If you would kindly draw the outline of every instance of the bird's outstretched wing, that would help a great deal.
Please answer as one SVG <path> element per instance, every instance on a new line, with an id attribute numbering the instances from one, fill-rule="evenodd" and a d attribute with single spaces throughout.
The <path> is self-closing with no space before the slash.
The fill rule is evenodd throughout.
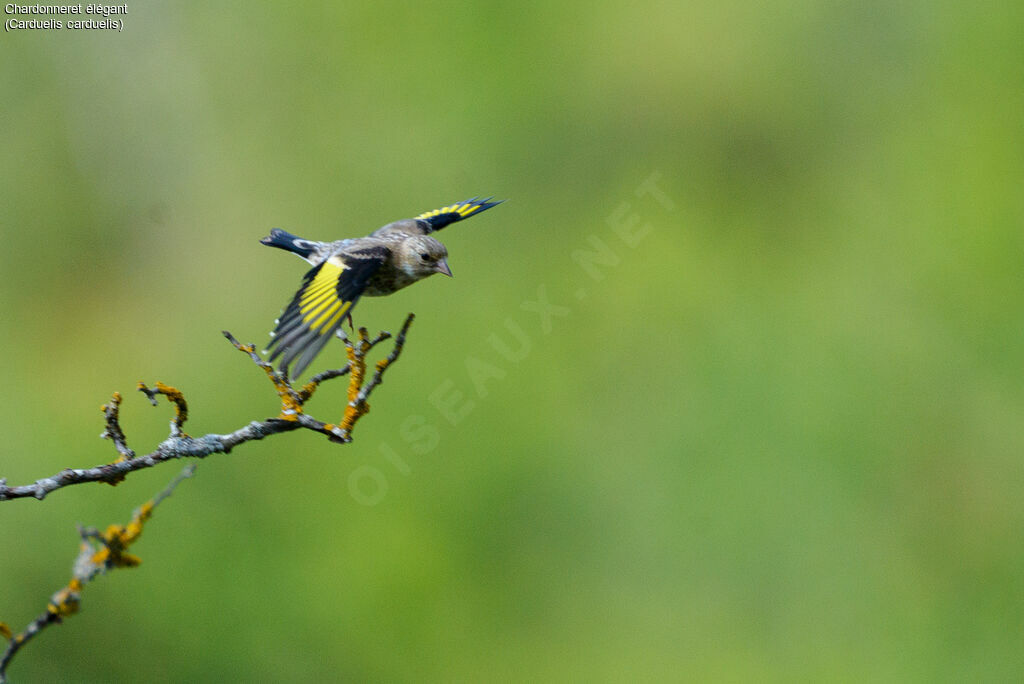
<path id="1" fill-rule="evenodd" d="M 292 377 L 299 377 L 309 364 L 333 335 L 346 315 L 350 312 L 364 291 L 368 281 L 388 257 L 388 250 L 383 245 L 355 250 L 333 256 L 310 270 L 306 275 L 302 285 L 279 319 L 268 349 L 273 349 L 270 360 L 281 357 L 280 368 L 285 371 L 295 361 Z"/>
<path id="2" fill-rule="evenodd" d="M 505 200 L 489 201 L 493 198 L 480 199 L 474 198 L 469 200 L 417 215 L 414 220 L 426 223 L 429 228 L 426 232 L 430 233 L 441 229 L 450 224 L 469 217 L 499 204 Z"/>

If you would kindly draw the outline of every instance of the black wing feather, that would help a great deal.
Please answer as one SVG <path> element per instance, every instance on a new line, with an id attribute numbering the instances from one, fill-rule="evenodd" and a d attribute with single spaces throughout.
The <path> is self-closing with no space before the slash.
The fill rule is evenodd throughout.
<path id="1" fill-rule="evenodd" d="M 475 197 L 471 199 L 418 215 L 414 218 L 428 227 L 427 233 L 438 231 L 450 224 L 480 213 L 503 202 L 505 200 L 489 201 L 493 198 L 480 199 Z"/>
<path id="2" fill-rule="evenodd" d="M 295 362 L 291 377 L 299 377 L 339 327 L 345 316 L 349 315 L 365 289 L 368 281 L 388 258 L 389 252 L 386 247 L 376 246 L 339 254 L 317 265 L 305 275 L 302 285 L 292 299 L 279 320 L 267 350 L 272 350 L 270 362 L 280 357 L 279 368 L 287 372 L 290 365 Z"/>

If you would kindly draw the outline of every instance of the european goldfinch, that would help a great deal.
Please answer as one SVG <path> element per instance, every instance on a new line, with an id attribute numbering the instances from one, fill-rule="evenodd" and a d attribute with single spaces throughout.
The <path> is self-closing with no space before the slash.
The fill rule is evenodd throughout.
<path id="1" fill-rule="evenodd" d="M 300 288 L 277 321 L 268 350 L 272 349 L 271 362 L 281 356 L 279 368 L 286 372 L 294 361 L 293 377 L 300 376 L 346 318 L 351 321 L 351 312 L 361 296 L 386 296 L 435 273 L 452 276 L 447 260 L 447 248 L 430 235 L 450 224 L 479 213 L 500 203 L 475 198 L 382 226 L 366 237 L 324 242 L 306 240 L 279 229 L 274 229 L 260 243 L 295 253 L 314 266 L 306 275 Z"/>

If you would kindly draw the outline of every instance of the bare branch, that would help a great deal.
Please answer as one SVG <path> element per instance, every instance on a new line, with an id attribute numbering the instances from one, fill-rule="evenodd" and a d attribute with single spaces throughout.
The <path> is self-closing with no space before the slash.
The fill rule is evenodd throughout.
<path id="1" fill-rule="evenodd" d="M 243 345 L 225 330 L 225 337 L 264 371 L 274 386 L 281 402 L 279 416 L 251 423 L 226 434 L 210 434 L 194 438 L 182 430 L 188 415 L 187 403 L 179 389 L 158 382 L 152 389 L 140 382 L 138 387 L 155 406 L 157 395 L 164 395 L 175 407 L 175 416 L 170 425 L 170 436 L 150 453 L 138 457 L 128 446 L 117 415 L 122 397 L 117 393 L 103 408 L 107 426 L 102 436 L 112 440 L 120 455 L 115 462 L 84 469 L 65 469 L 54 475 L 26 485 L 8 487 L 5 479 L 0 478 L 0 501 L 31 497 L 41 500 L 51 492 L 66 486 L 88 482 L 119 483 L 129 473 L 154 466 L 168 460 L 184 458 L 203 458 L 216 453 L 227 453 L 240 444 L 299 429 L 307 429 L 326 435 L 332 442 L 349 443 L 355 423 L 369 410 L 368 397 L 382 381 L 384 372 L 399 356 L 414 315 L 409 313 L 388 357 L 377 363 L 376 372 L 365 387 L 366 354 L 376 345 L 391 337 L 389 333 L 382 333 L 370 341 L 365 329 L 360 329 L 357 342 L 345 340 L 349 361 L 345 367 L 320 373 L 298 391 L 283 373 L 279 372 L 257 354 L 253 344 Z M 319 421 L 304 412 L 305 406 L 322 382 L 349 374 L 348 403 L 339 425 Z"/>
<path id="2" fill-rule="evenodd" d="M 122 400 L 122 396 L 119 392 L 115 392 L 112 397 L 110 402 L 102 406 L 103 411 L 106 419 L 107 428 L 99 437 L 112 440 L 120 456 L 119 460 L 129 460 L 135 458 L 135 452 L 127 446 L 126 438 L 119 424 L 119 407 Z"/>
<path id="3" fill-rule="evenodd" d="M 0 632 L 8 641 L 7 647 L 0 659 L 0 684 L 7 683 L 6 671 L 17 652 L 44 629 L 54 624 L 61 624 L 63 619 L 78 612 L 82 588 L 98 576 L 116 568 L 136 567 L 141 561 L 137 556 L 127 553 L 132 544 L 139 539 L 145 524 L 151 516 L 156 506 L 172 494 L 175 487 L 184 479 L 192 476 L 197 465 L 189 464 L 156 496 L 135 510 L 131 521 L 126 525 L 111 525 L 102 533 L 94 528 L 79 528 L 81 547 L 73 566 L 72 578 L 68 584 L 53 594 L 44 612 L 36 618 L 19 634 L 13 636 L 6 624 L 0 622 Z"/>

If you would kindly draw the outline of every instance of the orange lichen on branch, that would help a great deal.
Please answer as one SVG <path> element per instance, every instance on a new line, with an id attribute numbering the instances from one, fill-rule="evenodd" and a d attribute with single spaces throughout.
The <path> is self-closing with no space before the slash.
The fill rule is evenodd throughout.
<path id="1" fill-rule="evenodd" d="M 274 370 L 272 366 L 261 358 L 256 352 L 255 345 L 251 344 L 243 344 L 239 342 L 227 331 L 222 332 L 236 349 L 249 356 L 266 374 L 274 386 L 281 402 L 281 411 L 277 418 L 281 420 L 296 421 L 298 416 L 303 413 L 303 404 L 304 400 L 290 385 L 284 375 Z"/>
<path id="2" fill-rule="evenodd" d="M 376 372 L 372 380 L 367 384 L 366 354 L 382 341 L 392 338 L 390 333 L 382 332 L 371 340 L 365 327 L 358 329 L 358 339 L 352 341 L 344 338 L 348 362 L 344 367 L 320 372 L 298 390 L 289 381 L 286 372 L 275 370 L 272 365 L 260 357 L 252 344 L 242 344 L 227 331 L 223 332 L 224 336 L 240 351 L 247 355 L 262 369 L 273 384 L 281 402 L 281 413 L 274 419 L 299 423 L 304 427 L 318 431 L 328 436 L 330 440 L 344 443 L 350 441 L 350 434 L 356 422 L 369 411 L 368 396 L 376 385 L 380 384 L 383 371 L 397 358 L 414 315 L 409 314 L 395 343 L 395 348 L 388 357 L 375 365 Z M 350 376 L 347 392 L 347 402 L 342 418 L 338 424 L 321 423 L 304 414 L 305 403 L 314 395 L 321 383 L 346 374 Z"/>
<path id="3" fill-rule="evenodd" d="M 57 592 L 51 598 L 51 600 L 47 607 L 47 611 L 54 616 L 61 618 L 69 616 L 78 612 L 80 603 L 80 594 L 82 587 L 82 581 L 77 578 L 73 578 L 68 585 Z"/>
<path id="4" fill-rule="evenodd" d="M 278 417 L 283 420 L 288 420 L 293 421 L 297 420 L 297 416 L 303 412 L 303 403 L 292 388 L 279 373 L 275 372 L 272 367 L 268 366 L 263 368 L 269 378 L 274 385 L 281 402 L 281 411 Z"/>
<path id="5" fill-rule="evenodd" d="M 157 380 L 156 387 L 157 391 L 164 395 L 175 404 L 176 415 L 175 420 L 179 427 L 183 425 L 188 416 L 188 409 L 187 404 L 182 393 L 175 388 L 158 381 Z"/>
<path id="6" fill-rule="evenodd" d="M 122 395 L 118 392 L 114 391 L 110 402 L 101 406 L 101 411 L 106 415 L 110 415 L 117 416 L 120 404 L 122 400 Z"/>
<path id="7" fill-rule="evenodd" d="M 119 409 L 123 396 L 118 392 L 114 392 L 110 401 L 106 404 L 102 405 L 101 410 L 104 414 L 106 421 L 106 428 L 100 437 L 113 441 L 119 455 L 113 463 L 122 463 L 135 457 L 135 452 L 127 446 L 126 438 L 119 421 Z M 123 474 L 106 482 L 113 487 L 125 479 L 125 475 Z"/>
<path id="8" fill-rule="evenodd" d="M 240 444 L 299 429 L 311 430 L 326 435 L 331 441 L 342 443 L 351 441 L 350 434 L 357 420 L 369 411 L 368 399 L 382 379 L 384 371 L 397 360 L 414 317 L 409 313 L 386 359 L 376 363 L 373 377 L 367 375 L 366 354 L 382 342 L 392 337 L 384 331 L 369 340 L 364 328 L 356 342 L 343 339 L 351 359 L 344 367 L 319 372 L 299 391 L 292 385 L 286 373 L 277 371 L 257 354 L 253 345 L 241 345 L 228 331 L 223 334 L 236 348 L 250 356 L 273 383 L 281 401 L 281 411 L 277 416 L 249 423 L 227 434 L 209 434 L 196 438 L 184 433 L 182 428 L 188 416 L 188 407 L 182 392 L 161 382 L 152 388 L 140 382 L 138 387 L 154 406 L 158 406 L 158 395 L 163 394 L 176 409 L 169 437 L 144 456 L 138 456 L 128 447 L 119 423 L 120 394 L 115 393 L 104 408 L 108 428 L 100 435 L 113 441 L 119 453 L 118 460 L 89 468 L 66 468 L 55 474 L 25 485 L 9 486 L 5 478 L 0 477 L 0 502 L 30 497 L 41 501 L 54 491 L 72 485 L 94 482 L 117 483 L 130 473 L 176 459 L 187 458 L 205 458 L 212 454 L 227 453 Z M 322 422 L 306 412 L 306 403 L 324 381 L 351 374 L 350 379 L 347 402 L 340 426 Z"/>
<path id="9" fill-rule="evenodd" d="M 135 513 L 131 522 L 126 525 L 111 524 L 100 537 L 103 546 L 92 555 L 91 560 L 95 565 L 101 565 L 106 568 L 115 567 L 136 567 L 141 563 L 141 559 L 135 555 L 126 553 L 127 549 L 136 541 L 141 534 L 144 524 L 151 516 L 155 505 L 152 500 L 139 507 Z"/>
<path id="10" fill-rule="evenodd" d="M 347 393 L 348 402 L 339 425 L 344 434 L 348 435 L 360 417 L 369 411 L 369 404 L 364 400 L 360 402 L 360 393 L 364 381 L 366 368 L 365 355 L 371 346 L 366 329 L 361 327 L 358 332 L 358 342 L 347 344 L 347 355 L 349 360 L 350 378 Z"/>
<path id="11" fill-rule="evenodd" d="M 351 364 L 347 364 L 343 367 L 338 369 L 333 369 L 321 372 L 312 377 L 310 381 L 306 383 L 298 393 L 301 402 L 305 403 L 311 398 L 322 382 L 348 374 L 351 369 Z M 378 341 L 389 338 L 390 334 L 386 332 L 382 332 L 378 338 Z"/>
<path id="12" fill-rule="evenodd" d="M 158 405 L 157 395 L 163 394 L 176 407 L 170 435 L 152 452 L 138 458 L 128 446 L 119 422 L 120 393 L 114 393 L 110 401 L 102 407 L 108 427 L 101 436 L 114 441 L 120 457 L 112 463 L 81 469 L 66 468 L 53 476 L 23 486 L 8 486 L 5 478 L 0 478 L 0 501 L 31 497 L 41 501 L 52 491 L 78 483 L 120 481 L 128 473 L 179 458 L 203 458 L 216 453 L 227 453 L 240 444 L 297 429 L 308 429 L 327 435 L 333 442 L 346 443 L 351 441 L 351 432 L 359 418 L 369 411 L 368 397 L 382 381 L 383 373 L 400 355 L 414 316 L 409 313 L 388 357 L 377 362 L 373 376 L 367 377 L 366 354 L 379 343 L 392 337 L 384 331 L 371 341 L 362 327 L 355 342 L 344 340 L 349 360 L 345 367 L 320 372 L 298 391 L 293 387 L 285 372 L 278 372 L 257 354 L 253 345 L 242 345 L 225 331 L 225 337 L 263 369 L 277 390 L 282 406 L 280 417 L 250 423 L 228 434 L 210 434 L 197 438 L 184 434 L 181 429 L 188 417 L 188 407 L 182 392 L 159 381 L 153 389 L 140 382 L 138 386 L 154 406 Z M 179 482 L 193 473 L 195 466 L 190 464 L 158 495 L 135 511 L 131 522 L 125 525 L 111 525 L 102 533 L 94 528 L 80 529 L 82 548 L 75 562 L 71 581 L 52 596 L 45 611 L 14 637 L 6 623 L 0 622 L 0 635 L 8 640 L 8 646 L 0 655 L 0 684 L 6 683 L 6 669 L 19 649 L 47 627 L 78 611 L 82 588 L 99 575 L 112 569 L 137 566 L 142 560 L 127 551 L 141 535 L 144 526 L 158 504 L 171 493 Z M 303 412 L 304 405 L 323 381 L 350 374 L 345 412 L 340 424 L 323 423 Z"/>
<path id="13" fill-rule="evenodd" d="M 299 392 L 300 398 L 303 402 L 307 401 L 312 397 L 319 385 L 318 381 L 311 380 L 311 381 L 305 384 Z"/>
<path id="14" fill-rule="evenodd" d="M 156 395 L 164 395 L 175 407 L 175 416 L 172 422 L 172 436 L 188 436 L 181 430 L 188 417 L 188 408 L 187 403 L 181 391 L 173 387 L 158 381 L 154 389 L 150 389 L 144 382 L 138 382 L 137 389 L 147 395 L 153 405 L 157 406 Z"/>
<path id="15" fill-rule="evenodd" d="M 82 591 L 85 585 L 100 575 L 114 568 L 135 567 L 142 561 L 136 556 L 126 553 L 127 549 L 140 537 L 145 523 L 152 516 L 154 509 L 161 501 L 170 496 L 181 481 L 194 473 L 195 465 L 190 463 L 155 497 L 138 508 L 127 525 L 110 525 L 103 534 L 92 528 L 78 530 L 83 541 L 69 583 L 51 596 L 45 611 L 29 624 L 27 628 L 12 638 L 11 631 L 6 624 L 0 622 L 0 634 L 9 640 L 8 648 L 0 655 L 0 683 L 6 682 L 6 669 L 21 647 L 48 626 L 61 623 L 65 618 L 79 612 Z"/>
<path id="16" fill-rule="evenodd" d="M 362 416 L 369 412 L 370 406 L 367 399 L 374 389 L 382 383 L 385 370 L 400 356 L 408 331 L 414 319 L 414 315 L 410 313 L 395 340 L 394 347 L 389 355 L 375 364 L 376 371 L 371 379 L 367 382 L 366 377 L 366 353 L 382 340 L 391 336 L 384 333 L 373 341 L 368 340 L 364 327 L 359 330 L 359 340 L 355 343 L 348 343 L 347 348 L 351 375 L 348 390 L 348 400 L 343 417 L 339 425 L 344 439 L 349 439 L 355 424 Z"/>

